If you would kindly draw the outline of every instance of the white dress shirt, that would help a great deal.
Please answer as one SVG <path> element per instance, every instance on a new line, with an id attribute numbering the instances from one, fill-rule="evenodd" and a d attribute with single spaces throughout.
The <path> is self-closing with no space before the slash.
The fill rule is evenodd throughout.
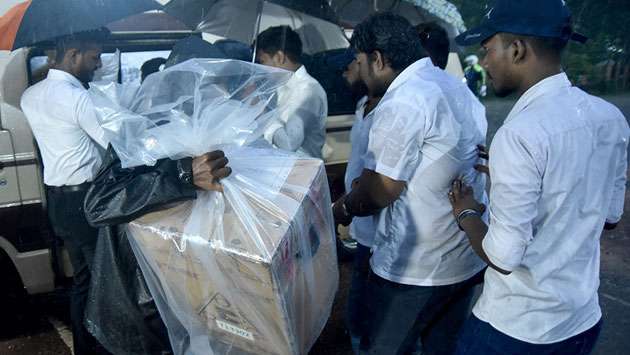
<path id="1" fill-rule="evenodd" d="M 46 79 L 34 85 L 26 90 L 21 99 L 21 106 L 31 127 L 39 147 L 42 156 L 44 167 L 44 183 L 49 186 L 77 185 L 86 182 L 92 181 L 102 162 L 102 151 L 99 147 L 105 148 L 107 143 L 104 137 L 104 133 L 98 122 L 95 111 L 87 91 L 79 80 L 67 72 L 51 69 Z"/>
<path id="2" fill-rule="evenodd" d="M 372 111 L 366 116 L 364 115 L 368 99 L 365 95 L 357 104 L 357 108 L 355 114 L 355 120 L 350 133 L 351 151 L 346 170 L 345 179 L 345 190 L 348 194 L 352 189 L 352 182 L 359 177 L 360 177 L 365 167 L 364 157 L 368 147 L 369 133 L 372 121 Z M 350 226 L 350 236 L 363 246 L 372 247 L 376 227 L 373 215 L 366 217 L 354 217 Z"/>
<path id="3" fill-rule="evenodd" d="M 366 168 L 395 180 L 406 182 L 406 186 L 399 199 L 379 213 L 371 263 L 372 270 L 381 277 L 396 283 L 423 286 L 433 286 L 453 284 L 466 280 L 480 271 L 485 265 L 472 249 L 464 232 L 460 231 L 454 218 L 447 194 L 455 178 L 462 177 L 466 183 L 473 186 L 479 198 L 483 199 L 485 178 L 474 170 L 474 165 L 479 161 L 477 145 L 485 143 L 485 130 L 480 122 L 485 121 L 485 109 L 463 83 L 432 64 L 429 57 L 418 61 L 407 68 L 395 79 L 374 111 L 367 152 L 365 156 Z"/>
<path id="4" fill-rule="evenodd" d="M 328 110 L 326 92 L 317 81 L 309 75 L 304 66 L 301 66 L 286 84 L 278 89 L 278 119 L 269 126 L 265 132 L 264 137 L 267 141 L 279 148 L 291 151 L 298 151 L 312 157 L 321 158 L 326 135 L 325 127 Z"/>
<path id="5" fill-rule="evenodd" d="M 605 221 L 618 222 L 622 216 L 625 190 L 629 128 L 624 117 L 616 107 L 571 85 L 566 75 L 562 73 L 543 80 L 530 89 L 520 98 L 495 136 L 490 149 L 490 172 L 491 180 L 489 229 L 483 241 L 483 248 L 490 261 L 512 274 L 505 276 L 492 269 L 486 272 L 483 292 L 474 309 L 474 314 L 505 334 L 526 342 L 540 344 L 559 342 L 585 331 L 595 325 L 601 316 L 598 298 L 600 255 L 600 237 Z"/>

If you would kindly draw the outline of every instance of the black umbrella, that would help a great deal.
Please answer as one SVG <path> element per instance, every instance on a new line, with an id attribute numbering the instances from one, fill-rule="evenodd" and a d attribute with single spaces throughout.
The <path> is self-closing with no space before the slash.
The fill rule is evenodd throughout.
<path id="1" fill-rule="evenodd" d="M 207 17 L 208 14 L 219 0 L 171 0 L 165 7 L 165 11 L 184 21 L 190 26 L 194 28 Z M 337 16 L 330 6 L 327 0 L 250 0 L 247 6 L 255 9 L 262 6 L 262 2 L 270 2 L 312 16 L 328 21 L 333 22 L 337 22 Z"/>
<path id="2" fill-rule="evenodd" d="M 164 7 L 164 11 L 188 25 L 193 30 L 209 34 L 211 42 L 216 38 L 230 39 L 244 43 L 248 45 L 252 44 L 259 33 L 272 26 L 284 25 L 289 26 L 297 32 L 301 39 L 304 53 L 311 54 L 327 50 L 348 47 L 348 42 L 342 30 L 336 23 L 337 16 L 329 5 L 327 0 L 172 0 Z"/>
<path id="3" fill-rule="evenodd" d="M 136 14 L 151 10 L 159 9 L 162 5 L 152 0 L 32 0 L 25 12 L 16 35 L 13 45 L 13 49 L 29 46 L 69 34 L 96 29 L 114 21 Z"/>

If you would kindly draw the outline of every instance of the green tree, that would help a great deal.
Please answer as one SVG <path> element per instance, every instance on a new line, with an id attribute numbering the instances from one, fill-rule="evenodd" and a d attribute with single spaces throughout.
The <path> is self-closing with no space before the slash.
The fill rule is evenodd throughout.
<path id="1" fill-rule="evenodd" d="M 567 4 L 572 11 L 575 30 L 589 37 L 589 41 L 584 45 L 572 43 L 568 46 L 565 56 L 565 69 L 572 80 L 579 85 L 585 86 L 589 89 L 599 91 L 624 90 L 630 89 L 630 25 L 630 0 L 567 0 Z M 470 0 L 455 0 L 450 1 L 457 6 L 468 28 L 477 26 L 495 1 L 492 0 L 474 1 Z M 466 52 L 476 51 L 476 48 L 466 48 Z"/>

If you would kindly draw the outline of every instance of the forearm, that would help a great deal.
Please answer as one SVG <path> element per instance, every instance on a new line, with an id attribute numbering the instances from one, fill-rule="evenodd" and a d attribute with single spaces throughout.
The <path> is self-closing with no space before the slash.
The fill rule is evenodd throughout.
<path id="1" fill-rule="evenodd" d="M 353 189 L 346 197 L 346 203 L 345 203 L 349 213 L 353 216 L 361 217 L 374 215 L 387 206 L 381 201 L 375 201 L 371 194 L 363 193 L 357 189 Z"/>
<path id="2" fill-rule="evenodd" d="M 351 215 L 360 217 L 374 215 L 390 205 L 400 197 L 406 185 L 404 181 L 398 181 L 390 179 L 373 171 L 364 170 L 356 187 L 350 192 L 346 198 L 346 207 Z"/>
<path id="3" fill-rule="evenodd" d="M 273 136 L 273 144 L 282 149 L 292 151 L 296 151 L 302 146 L 304 139 L 304 126 L 300 118 L 295 118 L 289 120 L 284 126 L 276 131 Z"/>

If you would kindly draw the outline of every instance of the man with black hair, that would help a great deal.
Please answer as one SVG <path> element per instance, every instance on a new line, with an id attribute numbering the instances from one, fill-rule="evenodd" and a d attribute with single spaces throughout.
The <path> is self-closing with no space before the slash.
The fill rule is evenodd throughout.
<path id="1" fill-rule="evenodd" d="M 282 87 L 278 91 L 278 119 L 271 123 L 265 132 L 264 137 L 270 143 L 282 149 L 301 152 L 312 157 L 321 158 L 326 135 L 325 126 L 328 109 L 326 93 L 320 84 L 310 76 L 301 62 L 302 50 L 302 43 L 297 33 L 287 26 L 271 27 L 259 34 L 256 40 L 256 61 L 261 64 L 279 68 L 294 72 L 292 78 Z"/>
<path id="2" fill-rule="evenodd" d="M 144 82 L 145 78 L 151 74 L 158 72 L 162 69 L 160 69 L 166 62 L 166 58 L 157 57 L 146 61 L 142 65 L 140 69 L 141 69 L 141 82 Z"/>
<path id="3" fill-rule="evenodd" d="M 423 47 L 428 53 L 434 65 L 444 70 L 447 66 L 450 49 L 450 43 L 447 31 L 436 23 L 432 22 L 422 23 L 415 27 L 420 37 L 420 40 Z"/>
<path id="4" fill-rule="evenodd" d="M 484 116 L 484 109 L 463 83 L 432 64 L 425 54 L 416 31 L 404 17 L 381 12 L 370 17 L 356 27 L 351 42 L 354 49 L 361 79 L 372 93 L 383 97 L 372 113 L 368 144 L 364 158 L 364 169 L 351 191 L 333 204 L 333 214 L 338 223 L 347 224 L 356 216 L 375 216 L 376 228 L 370 261 L 371 273 L 368 286 L 370 297 L 367 325 L 361 341 L 361 351 L 370 354 L 402 354 L 416 351 L 420 338 L 424 354 L 453 352 L 456 332 L 465 319 L 475 283 L 485 265 L 466 242 L 466 235 L 459 230 L 451 212 L 446 193 L 453 179 L 462 175 L 481 192 L 485 179 L 473 169 L 478 159 L 476 145 L 485 142 L 485 130 L 478 123 Z"/>
<path id="5" fill-rule="evenodd" d="M 88 223 L 84 209 L 84 200 L 95 180 L 109 171 L 117 168 L 125 173 L 125 178 L 114 179 L 109 175 L 103 179 L 107 182 L 98 190 L 109 196 L 122 190 L 113 208 L 99 208 L 100 214 L 122 212 L 113 210 L 127 204 L 139 209 L 142 203 L 152 202 L 151 208 L 155 208 L 169 198 L 154 191 L 180 192 L 172 199 L 195 198 L 196 189 L 211 190 L 221 189 L 218 180 L 230 174 L 226 159 L 222 152 L 216 151 L 198 157 L 172 161 L 168 159 L 158 162 L 155 167 L 140 167 L 136 169 L 121 169 L 111 157 L 114 153 L 110 146 L 109 156 L 103 156 L 108 143 L 97 119 L 95 110 L 87 90 L 96 70 L 101 66 L 102 43 L 106 40 L 109 33 L 105 28 L 71 35 L 58 39 L 56 47 L 56 57 L 46 79 L 27 89 L 21 98 L 21 107 L 31 127 L 42 156 L 46 189 L 48 215 L 55 235 L 63 239 L 65 247 L 68 251 L 74 274 L 70 305 L 73 336 L 74 354 L 96 354 L 103 351 L 84 325 L 86 305 L 91 285 L 109 284 L 101 281 L 100 276 L 110 278 L 114 275 L 92 274 L 96 264 L 94 257 L 99 231 Z M 120 306 L 122 295 L 136 291 L 136 285 L 129 281 L 106 295 L 108 303 Z M 145 306 L 153 300 L 146 292 L 141 295 L 143 317 L 152 317 L 158 328 L 163 327 L 154 306 Z M 119 334 L 128 329 L 116 329 L 119 324 L 104 324 L 103 332 Z M 128 258 L 119 262 L 132 265 L 136 259 Z M 167 340 L 163 336 L 164 347 L 167 352 L 171 350 Z M 137 274 L 123 275 L 135 282 Z M 136 343 L 145 344 L 137 335 L 132 341 Z M 137 315 L 125 314 L 128 319 L 138 319 Z M 136 328 L 142 328 L 144 324 L 132 324 Z M 145 189 L 151 185 L 160 187 Z M 137 180 L 142 181 L 130 187 Z M 125 270 L 135 270 L 131 267 Z"/>
<path id="6" fill-rule="evenodd" d="M 71 297 L 71 316 L 75 354 L 94 354 L 96 342 L 83 325 L 83 318 L 91 277 L 91 265 L 96 245 L 98 230 L 88 225 L 83 212 L 83 199 L 102 162 L 102 154 L 108 143 L 98 122 L 86 89 L 96 70 L 101 67 L 102 44 L 109 32 L 104 29 L 68 36 L 57 40 L 54 63 L 49 71 L 46 79 L 27 89 L 21 98 L 21 106 L 36 139 L 42 156 L 50 222 L 56 235 L 62 239 L 69 254 L 74 273 Z"/>
<path id="7" fill-rule="evenodd" d="M 376 227 L 372 216 L 354 218 L 349 227 L 349 234 L 356 241 L 357 245 L 353 260 L 353 268 L 352 279 L 348 295 L 346 324 L 351 340 L 353 350 L 358 353 L 361 337 L 366 326 L 366 318 L 368 314 L 367 299 L 369 292 L 367 286 L 370 267 L 369 262 Z M 372 122 L 372 112 L 382 98 L 371 93 L 361 79 L 359 73 L 359 66 L 353 54 L 350 54 L 350 62 L 343 74 L 344 79 L 355 97 L 361 97 L 356 106 L 355 119 L 350 134 L 351 150 L 346 169 L 345 178 L 345 192 L 351 192 L 353 184 L 360 176 L 365 166 L 364 158 L 368 145 L 369 132 Z"/>
<path id="8" fill-rule="evenodd" d="M 472 195 L 477 190 L 456 179 L 449 195 L 458 224 L 465 231 L 474 250 L 490 266 L 485 274 L 483 291 L 462 331 L 457 352 L 463 354 L 590 354 L 600 333 L 602 315 L 598 300 L 600 257 L 600 236 L 603 229 L 613 229 L 622 216 L 626 186 L 627 152 L 630 129 L 625 118 L 616 107 L 573 86 L 563 71 L 561 63 L 563 49 L 570 39 L 582 42 L 587 38 L 572 31 L 570 12 L 563 0 L 498 0 L 485 17 L 481 25 L 462 34 L 456 39 L 461 46 L 481 43 L 485 55 L 482 61 L 497 97 L 515 94 L 520 97 L 493 139 L 490 149 L 489 171 L 492 183 L 490 197 L 491 220 L 489 225 L 479 218 L 483 206 Z"/>

